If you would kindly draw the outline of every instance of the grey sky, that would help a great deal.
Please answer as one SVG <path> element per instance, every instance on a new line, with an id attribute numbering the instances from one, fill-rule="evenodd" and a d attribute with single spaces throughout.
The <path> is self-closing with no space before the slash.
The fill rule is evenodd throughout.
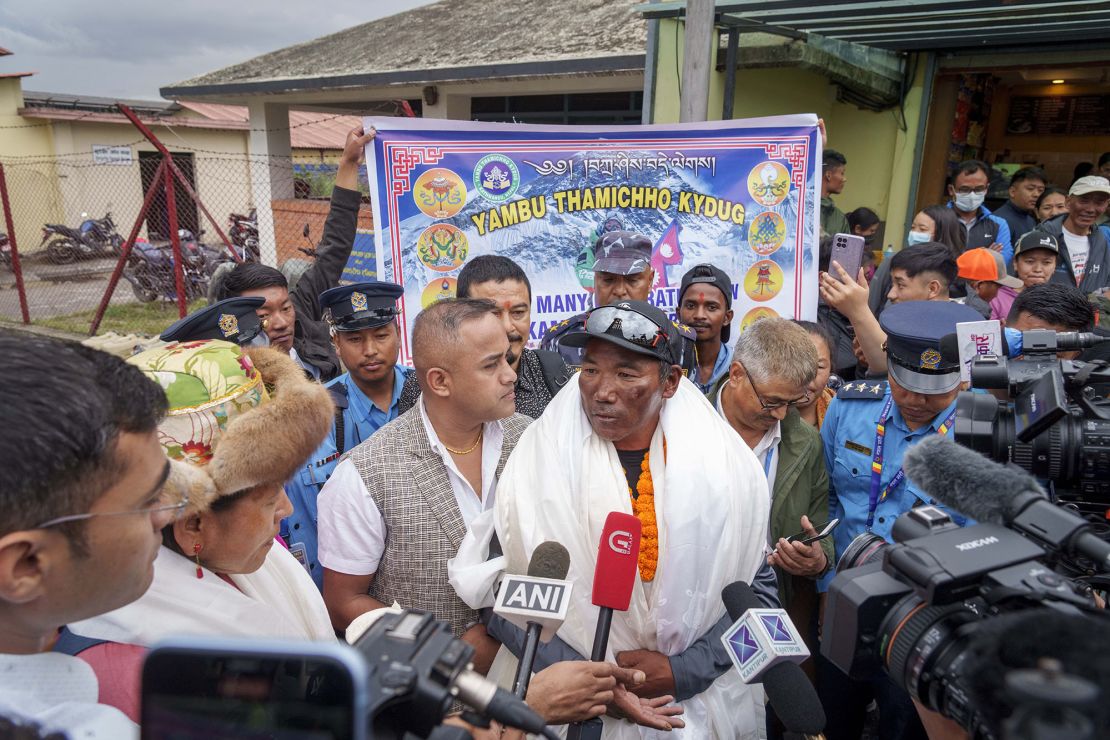
<path id="1" fill-rule="evenodd" d="M 326 0 L 320 3 L 297 0 L 182 0 L 170 3 L 132 0 L 5 0 L 0 3 L 0 46 L 13 52 L 12 56 L 0 57 L 0 73 L 33 71 L 37 74 L 23 81 L 24 89 L 72 94 L 159 100 L 158 88 L 277 49 L 426 4 L 432 0 Z"/>

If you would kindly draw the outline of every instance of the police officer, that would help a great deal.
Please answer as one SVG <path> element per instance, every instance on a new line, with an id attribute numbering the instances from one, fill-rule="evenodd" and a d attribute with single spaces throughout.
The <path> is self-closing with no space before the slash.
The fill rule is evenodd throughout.
<path id="1" fill-rule="evenodd" d="M 594 247 L 594 306 L 602 306 L 619 301 L 647 301 L 655 280 L 655 272 L 651 265 L 652 243 L 643 235 L 626 231 L 609 231 L 600 236 Z M 551 327 L 541 341 L 541 349 L 559 353 L 568 366 L 576 369 L 580 367 L 584 350 L 580 347 L 565 346 L 561 339 L 568 334 L 584 332 L 584 325 L 587 313 L 582 313 Z M 685 375 L 696 378 L 698 370 L 695 343 L 697 336 L 693 330 L 682 324 L 671 321 L 674 330 L 668 338 L 672 351 Z"/>
<path id="2" fill-rule="evenodd" d="M 323 572 L 317 561 L 317 496 L 342 455 L 367 438 L 398 415 L 398 403 L 405 381 L 412 370 L 397 365 L 401 337 L 396 302 L 404 291 L 399 285 L 385 282 L 364 282 L 329 289 L 319 295 L 320 304 L 329 315 L 332 339 L 337 353 L 347 371 L 327 384 L 336 406 L 335 422 L 328 437 L 285 487 L 295 512 L 282 523 L 281 532 L 291 551 L 306 568 L 318 586 L 322 587 Z"/>
<path id="3" fill-rule="evenodd" d="M 231 342 L 243 347 L 254 346 L 268 346 L 269 342 L 261 319 L 257 316 L 256 310 L 265 303 L 261 297 L 233 297 L 209 305 L 182 318 L 163 331 L 159 338 L 166 342 L 179 342 L 215 339 Z"/>
<path id="4" fill-rule="evenodd" d="M 834 533 L 836 556 L 841 557 L 854 538 L 867 531 L 889 540 L 895 518 L 916 506 L 937 504 L 907 479 L 901 465 L 904 453 L 912 445 L 934 434 L 951 435 L 955 417 L 956 398 L 961 389 L 959 357 L 942 348 L 941 338 L 956 331 L 956 323 L 982 320 L 974 309 L 954 302 L 914 301 L 889 305 L 880 316 L 880 324 L 887 337 L 886 346 L 889 380 L 858 380 L 844 385 L 830 405 L 820 432 L 830 479 L 830 517 L 841 520 Z M 925 737 L 909 696 L 884 676 L 870 681 L 852 681 L 823 659 L 818 661 L 818 688 L 828 715 L 827 738 L 860 738 L 867 705 L 873 699 L 879 704 L 880 737 Z M 964 525 L 967 519 L 949 511 L 955 522 Z M 831 573 L 822 580 L 820 590 L 824 591 L 832 577 Z"/>

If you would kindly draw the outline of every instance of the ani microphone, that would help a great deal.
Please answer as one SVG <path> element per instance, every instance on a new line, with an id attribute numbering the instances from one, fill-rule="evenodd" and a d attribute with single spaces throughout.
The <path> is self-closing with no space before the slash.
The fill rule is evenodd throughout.
<path id="1" fill-rule="evenodd" d="M 513 685 L 513 693 L 521 699 L 526 695 L 539 642 L 549 642 L 565 620 L 570 601 L 572 585 L 565 580 L 569 567 L 569 553 L 563 545 L 557 542 L 548 541 L 540 544 L 533 552 L 526 576 L 508 575 L 502 580 L 493 612 L 526 631 L 526 636 Z"/>
<path id="2" fill-rule="evenodd" d="M 642 523 L 633 515 L 612 511 L 607 517 L 599 544 L 592 594 L 592 603 L 600 608 L 591 655 L 592 661 L 605 661 L 607 652 L 608 640 L 614 611 L 627 611 L 637 575 Z M 566 740 L 589 740 L 600 737 L 602 725 L 601 720 L 592 720 L 585 723 L 573 723 L 569 728 Z"/>
<path id="3" fill-rule="evenodd" d="M 810 655 L 785 610 L 765 608 L 748 584 L 738 581 L 723 589 L 722 598 L 729 615 L 736 622 L 720 638 L 745 684 L 761 681 L 770 703 L 787 731 L 809 737 L 822 737 L 826 718 L 816 691 L 798 664 Z"/>
<path id="4" fill-rule="evenodd" d="M 945 437 L 934 435 L 911 447 L 903 456 L 906 475 L 927 494 L 948 507 L 977 520 L 1007 526 L 1052 551 L 1064 553 L 1071 557 L 1082 556 L 1094 561 L 1101 570 L 1110 572 L 1110 544 L 1094 534 L 1092 525 L 1080 516 L 1049 501 L 1044 491 L 1033 477 L 1015 466 L 1000 464 Z"/>

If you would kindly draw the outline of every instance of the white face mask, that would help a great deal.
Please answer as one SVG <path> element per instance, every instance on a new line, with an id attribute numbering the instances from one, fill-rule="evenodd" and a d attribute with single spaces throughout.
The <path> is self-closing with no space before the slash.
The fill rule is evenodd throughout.
<path id="1" fill-rule="evenodd" d="M 986 195 L 985 193 L 973 193 L 957 193 L 954 201 L 956 208 L 963 212 L 968 213 L 977 211 L 984 202 Z"/>
<path id="2" fill-rule="evenodd" d="M 932 241 L 933 239 L 931 234 L 925 232 L 911 231 L 907 234 L 907 245 L 912 246 L 923 243 Z"/>

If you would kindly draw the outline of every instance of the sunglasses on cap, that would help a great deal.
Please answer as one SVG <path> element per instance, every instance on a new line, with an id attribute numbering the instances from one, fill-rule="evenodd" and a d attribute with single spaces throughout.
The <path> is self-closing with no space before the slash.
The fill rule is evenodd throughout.
<path id="1" fill-rule="evenodd" d="M 667 341 L 668 335 L 665 330 L 648 317 L 631 309 L 617 305 L 597 308 L 591 312 L 585 323 L 587 333 L 595 335 L 609 335 L 619 337 L 632 344 L 651 350 L 657 355 L 665 350 L 658 345 Z"/>

